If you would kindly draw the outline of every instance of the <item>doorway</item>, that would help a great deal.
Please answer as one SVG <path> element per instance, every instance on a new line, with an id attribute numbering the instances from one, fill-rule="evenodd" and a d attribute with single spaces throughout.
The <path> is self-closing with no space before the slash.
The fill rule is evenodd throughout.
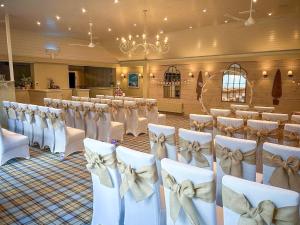
<path id="1" fill-rule="evenodd" d="M 76 72 L 74 71 L 69 71 L 69 88 L 76 88 Z"/>

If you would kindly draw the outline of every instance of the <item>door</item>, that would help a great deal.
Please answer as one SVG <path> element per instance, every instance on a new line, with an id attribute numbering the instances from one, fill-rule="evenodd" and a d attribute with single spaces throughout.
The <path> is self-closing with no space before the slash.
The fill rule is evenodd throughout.
<path id="1" fill-rule="evenodd" d="M 69 88 L 76 88 L 76 72 L 72 71 L 69 71 Z"/>

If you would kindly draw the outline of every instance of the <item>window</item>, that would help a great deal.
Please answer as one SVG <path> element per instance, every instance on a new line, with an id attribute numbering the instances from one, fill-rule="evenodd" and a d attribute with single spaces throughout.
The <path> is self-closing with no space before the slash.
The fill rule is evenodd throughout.
<path id="1" fill-rule="evenodd" d="M 245 70 L 238 64 L 233 64 L 229 66 L 229 67 L 223 74 L 222 95 L 222 101 L 225 102 L 234 102 L 245 103 L 246 101 L 246 93 L 247 81 L 246 76 L 247 74 Z"/>
<path id="2" fill-rule="evenodd" d="M 166 71 L 164 75 L 164 80 L 163 84 L 164 92 L 164 98 L 180 98 L 181 82 L 181 75 L 179 70 L 174 66 L 170 66 Z"/>

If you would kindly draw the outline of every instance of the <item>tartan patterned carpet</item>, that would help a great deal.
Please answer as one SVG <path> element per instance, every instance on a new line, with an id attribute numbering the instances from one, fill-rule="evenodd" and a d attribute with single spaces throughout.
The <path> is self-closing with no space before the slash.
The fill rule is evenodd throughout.
<path id="1" fill-rule="evenodd" d="M 0 225 L 10 225 L 14 224 L 31 225 L 48 225 L 71 224 L 77 225 L 90 224 L 92 215 L 92 184 L 90 175 L 85 166 L 86 162 L 83 153 L 77 154 L 73 154 L 63 161 L 60 161 L 58 155 L 54 155 L 48 152 L 37 149 L 31 149 L 31 158 L 27 160 L 22 159 L 12 160 L 0 168 Z M 136 150 L 145 152 L 149 152 L 150 148 L 148 136 L 147 134 L 136 137 L 126 135 L 122 145 Z M 188 128 L 189 124 L 187 117 L 172 115 L 167 115 L 167 125 L 175 126 L 177 128 Z"/>

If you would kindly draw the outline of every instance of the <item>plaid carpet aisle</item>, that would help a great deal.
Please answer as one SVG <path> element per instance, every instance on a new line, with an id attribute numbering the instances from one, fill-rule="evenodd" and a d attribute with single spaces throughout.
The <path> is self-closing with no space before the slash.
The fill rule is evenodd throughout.
<path id="1" fill-rule="evenodd" d="M 10 225 L 14 224 L 31 225 L 37 224 L 40 225 L 47 225 L 72 224 L 77 225 L 90 224 L 92 213 L 92 185 L 90 175 L 85 166 L 86 162 L 83 153 L 71 155 L 65 160 L 61 162 L 58 156 L 38 149 L 31 149 L 31 160 L 26 160 L 20 159 L 12 160 L 0 168 L 0 225 Z M 148 136 L 147 134 L 136 137 L 127 134 L 122 145 L 137 150 L 145 152 L 149 152 L 150 148 Z M 167 115 L 167 125 L 174 126 L 177 128 L 188 128 L 188 118 L 174 115 Z"/>

